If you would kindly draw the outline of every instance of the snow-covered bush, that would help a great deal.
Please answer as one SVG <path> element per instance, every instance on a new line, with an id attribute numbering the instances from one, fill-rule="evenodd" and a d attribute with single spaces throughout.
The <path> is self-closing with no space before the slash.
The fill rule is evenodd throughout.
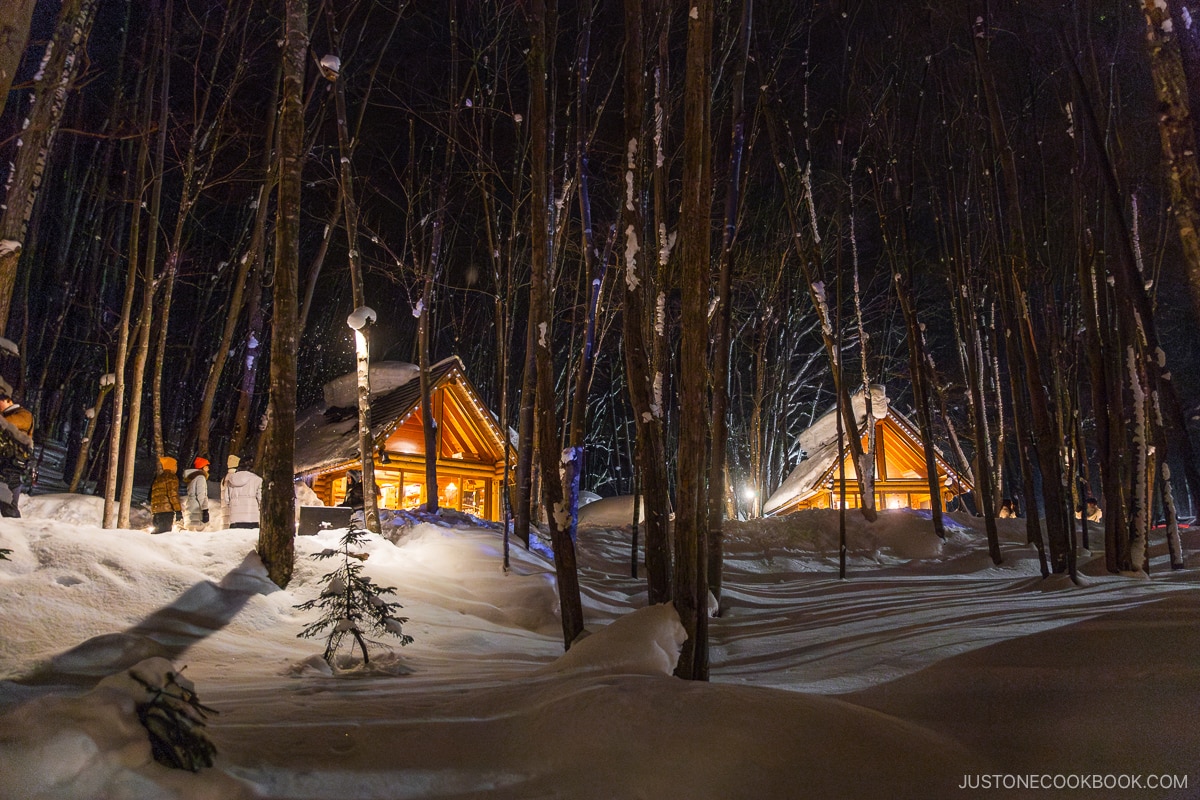
<path id="1" fill-rule="evenodd" d="M 341 566 L 321 578 L 323 589 L 318 597 L 297 605 L 300 610 L 320 609 L 322 617 L 303 629 L 297 637 L 314 638 L 323 635 L 327 638 L 324 658 L 331 668 L 336 669 L 335 659 L 338 649 L 348 636 L 357 642 L 365 665 L 370 663 L 368 644 L 383 644 L 367 637 L 371 635 L 385 635 L 397 637 L 401 646 L 411 643 L 414 638 L 403 633 L 403 624 L 408 621 L 406 617 L 396 617 L 393 612 L 403 607 L 398 603 L 389 601 L 387 596 L 394 596 L 396 588 L 376 585 L 369 576 L 362 575 L 362 565 L 369 554 L 351 549 L 362 547 L 367 532 L 352 525 L 340 539 L 340 548 L 328 548 L 313 555 L 314 559 L 322 560 L 341 557 Z"/>
<path id="2" fill-rule="evenodd" d="M 152 753 L 155 761 L 169 767 L 197 772 L 203 767 L 211 767 L 216 749 L 204 730 L 206 716 L 217 711 L 201 704 L 191 682 L 172 670 L 154 674 L 144 674 L 136 669 L 129 670 L 129 677 L 146 690 L 148 698 L 137 702 L 136 709 L 139 720 L 149 733 Z"/>

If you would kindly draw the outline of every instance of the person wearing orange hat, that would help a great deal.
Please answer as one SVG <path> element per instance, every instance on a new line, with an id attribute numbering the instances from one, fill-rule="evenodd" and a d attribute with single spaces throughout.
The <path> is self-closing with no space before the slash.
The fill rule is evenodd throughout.
<path id="1" fill-rule="evenodd" d="M 189 530 L 203 530 L 209 519 L 208 472 L 209 462 L 206 458 L 197 456 L 194 460 L 192 469 L 185 472 L 183 477 L 187 484 L 187 489 L 184 504 L 184 527 Z"/>
<path id="2" fill-rule="evenodd" d="M 164 456 L 159 459 L 160 471 L 153 481 L 151 488 L 150 506 L 153 517 L 153 534 L 171 532 L 174 521 L 182 519 L 182 508 L 179 495 L 179 479 L 176 458 Z"/>
<path id="3" fill-rule="evenodd" d="M 12 387 L 0 377 L 0 515 L 7 517 L 20 517 L 18 501 L 28 460 L 33 454 L 32 432 L 34 420 L 31 412 L 14 401 Z"/>

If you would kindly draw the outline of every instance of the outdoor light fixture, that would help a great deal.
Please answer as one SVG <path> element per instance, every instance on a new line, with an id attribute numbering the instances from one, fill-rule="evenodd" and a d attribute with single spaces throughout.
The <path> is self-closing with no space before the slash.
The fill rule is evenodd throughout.
<path id="1" fill-rule="evenodd" d="M 354 310 L 347 318 L 347 325 L 356 332 L 360 332 L 367 326 L 377 321 L 377 315 L 374 309 L 367 306 L 363 306 Z"/>
<path id="2" fill-rule="evenodd" d="M 749 501 L 753 501 L 757 496 L 756 490 L 752 487 L 747 486 L 743 491 L 743 496 L 745 500 Z"/>

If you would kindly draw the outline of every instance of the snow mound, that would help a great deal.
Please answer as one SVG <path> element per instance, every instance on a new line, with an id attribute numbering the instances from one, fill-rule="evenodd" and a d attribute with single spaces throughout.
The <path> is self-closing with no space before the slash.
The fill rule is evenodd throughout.
<path id="1" fill-rule="evenodd" d="M 103 521 L 104 498 L 95 496 L 65 493 L 51 494 L 25 495 L 20 498 L 20 508 L 23 518 L 51 520 L 76 525 L 100 526 Z M 144 508 L 134 506 L 131 510 L 131 525 L 136 528 L 148 526 L 151 521 L 150 515 Z"/>
<path id="2" fill-rule="evenodd" d="M 928 511 L 905 509 L 879 510 L 876 521 L 868 522 L 858 510 L 846 511 L 847 544 L 849 552 L 886 560 L 938 560 L 968 549 L 975 537 L 983 531 L 983 520 L 959 513 L 943 515 L 948 538 L 940 540 L 934 532 Z M 839 548 L 839 512 L 835 509 L 809 509 L 786 515 L 743 522 L 726 522 L 727 536 L 739 542 L 764 548 L 789 550 L 824 556 L 836 555 Z"/>
<path id="3" fill-rule="evenodd" d="M 578 526 L 583 527 L 595 527 L 614 528 L 627 527 L 631 525 L 633 520 L 633 496 L 626 495 L 596 499 L 584 505 L 581 500 L 578 516 Z M 640 508 L 639 523 L 644 517 L 644 504 Z"/>
<path id="4" fill-rule="evenodd" d="M 0 718 L 0 775 L 6 777 L 0 789 L 0 798 L 87 797 L 130 798 L 249 798 L 255 796 L 246 785 L 219 770 L 205 770 L 198 773 L 169 769 L 153 761 L 148 733 L 138 720 L 136 703 L 148 697 L 146 689 L 134 681 L 126 671 L 105 678 L 91 691 L 79 697 L 48 696 L 30 701 Z M 174 668 L 168 660 L 154 658 L 139 663 L 130 670 L 150 679 Z"/>
<path id="5" fill-rule="evenodd" d="M 389 362 L 371 364 L 369 371 L 372 397 L 388 393 L 408 383 L 419 375 L 420 368 L 416 365 L 404 362 Z M 350 407 L 357 406 L 357 372 L 349 372 L 326 383 L 323 388 L 323 397 L 327 407 Z"/>
<path id="6" fill-rule="evenodd" d="M 542 673 L 597 672 L 619 674 L 672 675 L 687 635 L 672 604 L 668 603 L 640 609 L 619 618 L 598 632 L 576 641 L 566 653 L 544 669 Z"/>

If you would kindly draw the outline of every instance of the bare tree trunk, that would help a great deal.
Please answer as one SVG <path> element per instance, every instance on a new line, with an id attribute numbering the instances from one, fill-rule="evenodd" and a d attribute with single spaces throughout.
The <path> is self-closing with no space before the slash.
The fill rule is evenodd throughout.
<path id="1" fill-rule="evenodd" d="M 380 534 L 380 526 L 375 475 L 375 447 L 371 421 L 369 355 L 369 329 L 375 318 L 373 310 L 368 313 L 358 248 L 358 210 L 353 180 L 352 163 L 353 143 L 349 135 L 345 94 L 345 80 L 342 74 L 340 60 L 336 66 L 324 60 L 322 66 L 327 78 L 333 82 L 334 88 L 340 162 L 339 179 L 339 194 L 345 203 L 343 216 L 347 236 L 348 262 L 351 279 L 354 335 L 356 347 L 358 431 L 365 529 L 371 533 Z M 428 382 L 424 374 L 422 387 Z M 303 333 L 297 329 L 298 338 Z"/>
<path id="2" fill-rule="evenodd" d="M 162 201 L 163 176 L 165 171 L 169 108 L 171 18 L 173 13 L 173 1 L 167 0 L 160 16 L 162 21 L 161 40 L 157 54 L 161 61 L 159 111 L 157 123 L 158 133 L 155 145 L 151 199 L 147 215 L 150 231 L 147 236 L 146 253 L 141 267 L 143 276 L 143 294 L 139 315 L 130 396 L 129 426 L 126 430 L 120 505 L 118 515 L 118 528 L 129 528 L 137 455 L 140 433 L 146 365 L 149 359 L 154 300 L 158 283 L 155 274 L 155 268 Z M 141 207 L 140 193 L 134 200 Z M 141 216 L 135 214 L 134 220 L 139 221 Z M 131 235 L 141 235 L 136 231 L 131 231 Z"/>
<path id="3" fill-rule="evenodd" d="M 309 266 L 305 283 L 304 296 L 298 321 L 298 327 L 302 334 L 306 328 L 318 280 L 335 230 L 340 220 L 344 206 L 341 183 L 339 183 L 337 196 L 325 225 L 321 243 Z"/>
<path id="4" fill-rule="evenodd" d="M 296 413 L 297 291 L 299 263 L 299 232 L 304 123 L 302 111 L 302 96 L 308 44 L 307 0 L 285 0 L 282 98 L 279 122 L 279 195 L 277 212 L 268 424 L 262 471 L 264 480 L 262 522 L 257 550 L 271 580 L 282 588 L 289 584 L 294 564 L 295 505 L 294 470 L 295 421 Z"/>
<path id="5" fill-rule="evenodd" d="M 1002 560 L 995 517 L 996 507 L 992 483 L 991 448 L 987 419 L 981 325 L 974 291 L 966 284 L 966 274 L 960 274 L 960 279 L 964 281 L 956 294 L 961 300 L 961 312 L 966 335 L 968 395 L 976 441 L 975 450 L 975 488 L 979 504 L 978 512 L 983 515 L 990 556 L 995 564 L 1000 564 Z"/>
<path id="6" fill-rule="evenodd" d="M 127 365 L 133 304 L 138 280 L 143 195 L 147 162 L 149 155 L 149 135 L 154 81 L 148 80 L 144 115 L 141 126 L 143 132 L 138 145 L 131 197 L 131 219 L 129 228 L 128 261 L 125 280 L 125 289 L 118 331 L 118 342 L 113 364 L 115 373 L 113 412 L 110 435 L 103 518 L 103 526 L 108 529 L 118 525 L 118 510 L 124 509 L 122 526 L 128 526 L 129 502 L 119 503 L 117 496 L 125 404 Z M 143 282 L 143 291 L 148 299 L 153 290 L 149 282 Z M 131 395 L 135 405 L 140 405 L 140 395 Z M 132 470 L 127 470 L 126 484 L 131 484 Z"/>
<path id="7" fill-rule="evenodd" d="M 25 50 L 36 0 L 13 0 L 0 9 L 0 114 L 3 114 L 10 89 Z"/>
<path id="8" fill-rule="evenodd" d="M 1175 218 L 1193 303 L 1194 314 L 1200 318 L 1200 161 L 1197 157 L 1196 121 L 1190 105 L 1193 101 L 1200 102 L 1200 96 L 1190 95 L 1180 39 L 1190 35 L 1192 24 L 1184 0 L 1142 0 L 1153 81 L 1158 102 L 1158 122 L 1163 160 L 1171 196 L 1170 206 Z"/>
<path id="9" fill-rule="evenodd" d="M 623 332 L 626 384 L 634 416 L 638 473 L 644 510 L 646 574 L 649 604 L 665 603 L 671 598 L 671 571 L 669 533 L 669 506 L 662 398 L 662 374 L 653 372 L 652 351 L 646 340 L 646 297 L 654 297 L 657 281 L 643 244 L 646 240 L 645 197 L 645 139 L 644 135 L 646 50 L 644 43 L 645 22 L 641 0 L 625 0 L 624 125 L 626 144 L 625 198 L 620 210 L 624 259 L 624 295 Z"/>
<path id="10" fill-rule="evenodd" d="M 105 380 L 114 376 L 106 375 L 102 377 L 96 400 L 93 406 L 89 409 L 88 424 L 81 440 L 81 445 L 71 480 L 67 491 L 73 493 L 77 491 L 88 462 L 92 442 L 105 401 L 113 389 L 113 382 Z"/>
<path id="11" fill-rule="evenodd" d="M 22 125 L 19 146 L 7 181 L 0 221 L 0 335 L 6 330 L 12 303 L 17 269 L 28 223 L 36 200 L 55 136 L 59 127 L 68 96 L 74 88 L 81 53 L 89 36 L 94 16 L 96 0 L 67 0 L 61 7 L 54 35 L 44 54 L 35 84 L 33 104 L 28 117 Z"/>
<path id="12" fill-rule="evenodd" d="M 274 163 L 275 132 L 279 82 L 277 74 L 272 83 L 272 92 L 264 141 L 263 183 L 256 197 L 254 222 L 249 246 L 239 262 L 226 312 L 226 318 L 220 342 L 215 352 L 202 395 L 201 404 L 196 425 L 198 454 L 210 454 L 211 419 L 217 393 L 243 307 L 246 302 L 246 288 L 250 273 L 262 264 L 270 197 L 276 182 Z"/>
<path id="13" fill-rule="evenodd" d="M 1070 566 L 1070 527 L 1068 521 L 1069 508 L 1063 494 L 1060 442 L 1047 402 L 1036 338 L 1018 271 L 1023 275 L 1027 271 L 1028 249 L 1026 243 L 1017 168 L 1002 117 L 992 72 L 988 65 L 986 24 L 981 16 L 976 22 L 973 39 L 975 54 L 988 115 L 992 141 L 1004 183 L 1002 194 L 1008 206 L 1008 235 L 1014 263 L 1004 270 L 1003 278 L 1012 285 L 1011 297 L 1017 304 L 1014 334 L 1019 337 L 1025 368 L 1025 378 L 1046 508 L 1046 525 L 1052 570 L 1057 573 L 1066 572 Z"/>
<path id="14" fill-rule="evenodd" d="M 720 256 L 720 270 L 715 300 L 713 339 L 712 430 L 711 457 L 708 480 L 708 554 L 707 577 L 709 588 L 719 604 L 721 599 L 723 560 L 723 524 L 728 482 L 727 471 L 729 428 L 728 424 L 731 305 L 733 246 L 736 236 L 741 197 L 746 118 L 744 94 L 745 77 L 753 16 L 753 0 L 743 0 L 738 35 L 736 59 L 733 76 L 729 165 Z"/>
<path id="15" fill-rule="evenodd" d="M 424 280 L 418 324 L 418 341 L 419 355 L 421 408 L 425 458 L 426 499 L 425 510 L 430 513 L 435 513 L 439 509 L 437 474 L 438 440 L 438 425 L 432 400 L 432 391 L 430 347 L 430 320 L 434 278 L 431 273 L 427 273 Z"/>
<path id="16" fill-rule="evenodd" d="M 535 323 L 534 316 L 530 312 L 526 326 L 522 381 L 518 414 L 518 448 L 516 470 L 516 505 L 513 534 L 529 548 L 532 510 L 532 479 L 534 452 L 535 402 L 536 398 Z"/>
<path id="17" fill-rule="evenodd" d="M 1176 433 L 1169 440 L 1178 448 L 1188 485 L 1194 496 L 1200 496 L 1200 464 L 1192 447 L 1187 427 L 1170 374 L 1166 367 L 1166 353 L 1162 350 L 1156 329 L 1154 314 L 1138 264 L 1139 255 L 1130 226 L 1126 223 L 1121 190 L 1112 161 L 1108 154 L 1094 108 L 1076 64 L 1070 59 L 1065 42 L 1060 38 L 1060 44 L 1069 63 L 1069 71 L 1082 112 L 1081 117 L 1093 150 L 1101 164 L 1100 171 L 1106 204 L 1114 220 L 1118 221 L 1116 230 L 1119 248 L 1113 271 L 1115 309 L 1120 328 L 1126 335 L 1126 348 L 1140 348 L 1141 369 L 1146 372 L 1148 391 L 1157 393 L 1164 420 Z M 1141 482 L 1141 475 L 1134 478 Z"/>
<path id="18" fill-rule="evenodd" d="M 580 485 L 585 459 L 584 437 L 587 418 L 586 408 L 594 361 L 598 307 L 610 253 L 600 254 L 597 249 L 592 224 L 589 166 L 590 130 L 588 115 L 588 78 L 590 70 L 590 55 L 592 7 L 584 8 L 577 68 L 577 122 L 576 167 L 578 177 L 581 229 L 582 265 L 590 277 L 579 363 L 576 371 L 566 448 L 564 455 L 566 477 L 565 502 L 569 519 L 568 529 L 571 540 L 576 541 Z"/>
<path id="19" fill-rule="evenodd" d="M 227 9 L 214 49 L 215 53 L 203 90 L 199 92 L 198 105 L 191 125 L 181 168 L 181 185 L 174 226 L 164 265 L 159 306 L 161 310 L 154 361 L 152 384 L 152 410 L 155 453 L 160 457 L 166 453 L 163 410 L 164 404 L 162 384 L 175 282 L 182 257 L 187 225 L 213 164 L 217 147 L 213 142 L 219 138 L 229 104 L 234 93 L 232 89 L 225 94 L 210 122 L 208 112 L 216 87 L 238 86 L 244 73 L 245 59 L 239 59 L 233 75 L 218 76 L 222 54 L 228 44 L 236 23 L 232 10 Z M 200 78 L 198 64 L 193 78 Z"/>
<path id="20" fill-rule="evenodd" d="M 564 644 L 568 650 L 584 628 L 574 544 L 569 535 L 569 516 L 565 507 L 559 470 L 560 454 L 555 433 L 558 429 L 551 347 L 553 317 L 551 284 L 553 259 L 554 217 L 551 205 L 554 201 L 552 169 L 553 113 L 549 100 L 557 25 L 557 0 L 532 0 L 529 17 L 530 27 L 529 73 L 532 86 L 530 106 L 532 180 L 531 249 L 532 277 L 530 318 L 537 323 L 536 354 L 536 396 L 542 493 L 554 553 Z"/>
<path id="21" fill-rule="evenodd" d="M 708 680 L 708 573 L 707 556 L 708 490 L 705 471 L 685 466 L 708 463 L 709 422 L 708 311 L 710 288 L 711 202 L 710 79 L 713 14 L 713 0 L 696 0 L 689 15 L 684 98 L 684 156 L 681 222 L 682 269 L 681 276 L 682 339 L 680 353 L 680 421 L 677 489 L 678 499 L 674 540 L 675 567 L 672 598 L 687 634 L 675 673 L 685 679 Z"/>
<path id="22" fill-rule="evenodd" d="M 792 159 L 804 185 L 802 203 L 795 198 L 784 160 L 781 140 L 784 136 L 777 129 L 779 124 L 773 114 L 769 119 L 768 130 L 774 161 L 778 170 L 785 197 L 785 203 L 794 244 L 811 301 L 820 321 L 823 342 L 835 391 L 841 399 L 840 406 L 847 437 L 847 442 L 853 463 L 861 467 L 864 461 L 864 453 L 843 364 L 842 355 L 838 350 L 833 335 L 832 313 L 826 300 L 826 284 L 813 265 L 820 262 L 819 247 L 821 239 L 816 224 L 816 208 L 811 189 L 811 162 L 801 169 L 795 144 L 789 139 L 790 150 L 788 156 Z M 877 517 L 873 492 L 864 480 L 863 469 L 857 468 L 856 475 L 861 500 L 860 510 L 865 519 L 873 522 Z M 804 233 L 806 226 L 800 217 L 803 203 L 808 205 L 810 235 L 806 237 Z"/>
<path id="23" fill-rule="evenodd" d="M 262 310 L 262 279 L 265 267 L 265 254 L 261 249 L 256 255 L 256 262 L 252 269 L 247 304 L 247 318 L 246 349 L 242 364 L 242 373 L 238 388 L 238 401 L 234 415 L 228 453 L 241 456 L 250 430 L 250 412 L 256 385 L 262 352 L 264 317 Z M 298 335 L 301 331 L 298 323 Z M 264 231 L 264 245 L 266 240 Z"/>

